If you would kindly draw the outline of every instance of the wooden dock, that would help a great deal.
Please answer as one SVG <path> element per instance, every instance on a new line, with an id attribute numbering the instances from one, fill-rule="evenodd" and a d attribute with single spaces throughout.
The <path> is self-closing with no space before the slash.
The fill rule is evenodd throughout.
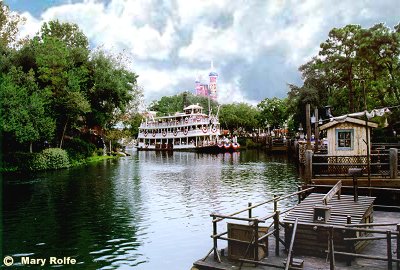
<path id="1" fill-rule="evenodd" d="M 303 201 L 299 204 L 291 211 L 287 215 L 283 220 L 285 231 L 285 242 L 290 242 L 293 228 L 292 224 L 297 220 L 300 223 L 297 228 L 296 239 L 293 249 L 295 253 L 304 255 L 321 256 L 326 257 L 326 253 L 329 231 L 329 225 L 344 226 L 348 224 L 373 223 L 373 207 L 374 197 L 359 196 L 357 202 L 354 201 L 354 197 L 349 195 L 341 195 L 340 199 L 335 196 L 325 205 L 330 207 L 330 215 L 329 219 L 322 223 L 318 223 L 314 221 L 314 206 L 321 205 L 325 194 L 312 193 Z M 343 237 L 356 237 L 356 231 L 349 232 L 345 235 L 338 230 L 334 236 L 335 250 L 340 251 L 346 251 L 353 250 L 357 252 L 361 251 L 367 242 L 364 241 L 348 243 L 343 241 Z"/>
<path id="2" fill-rule="evenodd" d="M 194 263 L 194 269 L 230 269 L 235 268 L 244 269 L 248 266 L 264 269 L 278 268 L 287 270 L 312 269 L 393 269 L 394 264 L 400 270 L 400 212 L 390 213 L 374 212 L 374 198 L 365 196 L 350 196 L 341 194 L 342 182 L 338 182 L 327 194 L 311 193 L 306 199 L 302 196 L 315 189 L 313 187 L 287 195 L 281 196 L 274 195 L 272 199 L 255 204 L 249 203 L 247 208 L 241 210 L 228 215 L 211 213 L 213 232 L 211 236 L 214 245 L 204 258 Z M 273 203 L 274 213 L 263 217 L 253 216 L 252 210 L 268 203 Z M 278 201 L 298 196 L 299 204 L 287 209 L 279 210 Z M 217 223 L 226 221 L 227 231 L 219 232 Z M 217 249 L 221 240 L 227 241 L 229 247 L 222 249 Z M 237 216 L 247 212 L 247 217 Z M 372 263 L 365 263 L 365 260 L 372 260 Z"/>
<path id="3" fill-rule="evenodd" d="M 203 259 L 196 261 L 193 265 L 192 270 L 207 270 L 211 269 L 220 270 L 225 270 L 240 269 L 240 262 L 236 261 L 231 261 L 227 259 L 227 248 L 225 248 L 220 251 L 225 256 L 221 256 L 221 263 L 215 261 L 212 254 L 203 261 Z M 386 261 L 378 260 L 373 260 L 365 258 L 355 258 L 352 262 L 351 266 L 347 265 L 346 261 L 337 261 L 335 269 L 344 270 L 358 269 L 369 270 L 379 270 L 388 269 L 388 264 Z M 299 255 L 294 253 L 295 258 L 300 259 L 304 261 L 304 265 L 303 269 L 310 270 L 321 270 L 330 269 L 330 263 L 326 258 L 303 255 Z M 371 241 L 363 250 L 362 254 L 373 256 L 378 256 L 383 257 L 387 256 L 386 239 Z M 269 255 L 260 262 L 280 265 L 283 270 L 284 268 L 284 262 L 287 257 L 286 249 L 281 245 L 280 248 L 280 256 L 276 256 L 272 251 L 275 250 L 275 241 L 269 241 Z M 392 212 L 374 211 L 374 223 L 400 223 L 400 212 Z M 256 266 L 253 264 L 244 263 L 241 268 L 243 270 L 250 270 L 257 269 L 261 270 L 274 269 L 273 267 L 260 265 Z M 380 230 L 392 230 L 397 226 L 381 226 Z M 392 263 L 392 269 L 396 269 L 396 263 Z M 392 242 L 394 246 L 396 246 L 394 238 Z M 372 233 L 371 236 L 379 236 L 376 234 Z M 281 236 L 284 237 L 283 231 L 281 231 Z M 396 257 L 396 253 L 394 253 L 392 257 Z"/>

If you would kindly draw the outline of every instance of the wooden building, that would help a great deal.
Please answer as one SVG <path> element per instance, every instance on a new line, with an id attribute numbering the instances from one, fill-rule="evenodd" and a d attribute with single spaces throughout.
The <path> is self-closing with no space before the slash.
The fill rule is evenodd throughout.
<path id="1" fill-rule="evenodd" d="M 366 121 L 350 117 L 346 117 L 343 121 L 339 121 L 335 120 L 327 123 L 319 127 L 320 130 L 326 130 L 327 134 L 328 144 L 328 155 L 333 156 L 344 156 L 367 155 L 367 144 L 370 147 L 371 144 L 365 142 L 370 141 L 371 135 L 371 129 L 379 126 L 373 122 L 368 122 L 368 129 L 366 125 Z"/>

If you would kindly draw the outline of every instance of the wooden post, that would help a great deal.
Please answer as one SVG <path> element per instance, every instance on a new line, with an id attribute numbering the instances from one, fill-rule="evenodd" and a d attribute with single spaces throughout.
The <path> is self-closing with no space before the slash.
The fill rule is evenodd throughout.
<path id="1" fill-rule="evenodd" d="M 315 139 L 314 152 L 316 153 L 318 152 L 319 140 L 319 129 L 318 124 L 319 126 L 318 113 L 318 108 L 315 108 L 314 113 L 316 122 L 315 120 L 315 129 L 314 134 L 315 132 Z"/>
<path id="2" fill-rule="evenodd" d="M 390 148 L 389 152 L 390 158 L 390 178 L 394 179 L 397 178 L 398 170 L 398 166 L 397 168 L 398 162 L 398 149 L 394 148 Z"/>
<path id="3" fill-rule="evenodd" d="M 217 237 L 214 237 L 213 240 L 214 257 L 214 260 L 216 260 L 220 262 L 219 253 L 218 255 L 217 239 L 218 241 Z M 211 216 L 213 217 L 213 234 L 214 236 L 217 235 L 217 225 L 216 218 L 215 216 Z"/>
<path id="4" fill-rule="evenodd" d="M 248 218 L 252 218 L 252 209 L 250 209 L 252 208 L 248 209 Z M 248 204 L 248 207 L 251 207 L 252 205 L 252 204 L 250 201 Z"/>
<path id="5" fill-rule="evenodd" d="M 313 151 L 311 150 L 306 150 L 305 155 L 305 179 L 306 183 L 311 183 L 312 175 L 312 163 Z"/>
<path id="6" fill-rule="evenodd" d="M 275 211 L 274 220 L 274 227 L 275 233 L 274 231 L 275 239 L 275 255 L 278 256 L 279 256 L 279 216 L 280 212 L 279 211 Z"/>
<path id="7" fill-rule="evenodd" d="M 397 234 L 398 232 L 397 237 L 397 259 L 400 260 L 400 224 L 397 224 Z M 395 263 L 397 264 L 397 270 L 400 270 L 400 264 L 399 262 Z"/>
<path id="8" fill-rule="evenodd" d="M 330 270 L 334 270 L 335 268 L 334 248 L 333 240 L 334 238 L 334 233 L 333 226 L 331 226 L 329 230 L 329 252 L 330 266 Z"/>
<path id="9" fill-rule="evenodd" d="M 274 212 L 276 212 L 278 207 L 277 203 L 279 202 L 276 201 L 277 195 L 275 194 L 273 195 L 274 201 Z"/>
<path id="10" fill-rule="evenodd" d="M 387 248 L 388 264 L 388 269 L 391 270 L 392 270 L 392 256 L 391 239 L 391 232 L 389 229 L 386 233 L 387 237 Z"/>
<path id="11" fill-rule="evenodd" d="M 350 253 L 352 253 L 353 248 L 352 250 L 353 242 L 351 241 L 346 241 L 347 252 Z M 351 266 L 352 258 L 351 256 L 348 256 L 346 261 L 347 265 L 347 266 Z M 351 224 L 351 217 L 349 214 L 347 217 L 347 224 Z M 347 231 L 345 235 L 347 235 L 348 238 L 351 238 L 351 231 Z"/>
<path id="12" fill-rule="evenodd" d="M 298 204 L 302 203 L 301 202 L 301 198 L 302 194 L 300 193 L 298 193 Z M 296 187 L 298 188 L 298 192 L 300 192 L 302 189 L 302 187 L 300 186 Z"/>
<path id="13" fill-rule="evenodd" d="M 357 202 L 358 200 L 358 190 L 357 175 L 355 174 L 353 174 L 353 186 L 354 198 L 354 202 Z"/>
<path id="14" fill-rule="evenodd" d="M 259 261 L 259 257 L 258 250 L 259 243 L 258 238 L 259 238 L 258 227 L 258 220 L 255 220 L 254 223 L 255 232 L 253 233 L 255 233 L 254 242 L 254 251 L 255 261 Z M 256 266 L 259 264 L 255 263 L 255 267 Z"/>
<path id="15" fill-rule="evenodd" d="M 310 114 L 310 104 L 306 104 L 306 122 L 307 138 L 307 150 L 311 150 L 311 131 Z"/>

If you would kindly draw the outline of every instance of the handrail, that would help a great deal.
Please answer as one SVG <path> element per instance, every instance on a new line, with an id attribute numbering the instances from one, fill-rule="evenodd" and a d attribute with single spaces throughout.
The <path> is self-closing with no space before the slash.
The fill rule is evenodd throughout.
<path id="1" fill-rule="evenodd" d="M 305 225 L 318 227 L 327 228 L 333 227 L 335 229 L 339 229 L 352 231 L 367 232 L 382 234 L 386 234 L 387 232 L 387 230 L 380 230 L 368 229 L 360 228 L 356 227 L 356 228 L 351 227 L 343 226 L 328 224 L 318 223 L 302 222 L 298 222 L 299 225 Z M 396 235 L 400 235 L 400 232 L 395 231 L 391 231 L 391 233 Z M 294 224 L 294 221 L 285 221 L 285 223 L 292 224 Z"/>
<path id="2" fill-rule="evenodd" d="M 400 188 L 391 188 L 373 187 L 369 187 L 359 186 L 358 189 L 362 189 L 377 190 L 397 191 L 399 191 L 400 193 Z M 321 185 L 309 184 L 306 186 L 317 187 L 323 187 L 330 188 L 333 186 L 331 185 Z M 353 186 L 342 185 L 342 188 L 353 188 Z M 361 178 L 357 179 L 360 180 L 360 179 Z M 361 179 L 363 179 L 362 177 Z"/>
<path id="3" fill-rule="evenodd" d="M 296 232 L 297 230 L 298 218 L 296 218 L 293 229 L 292 234 L 290 245 L 289 249 L 286 263 L 285 270 L 288 270 L 292 262 L 292 255 L 294 243 Z"/>
<path id="4" fill-rule="evenodd" d="M 231 217 L 239 214 L 254 208 L 258 207 L 267 203 L 274 202 L 274 201 L 276 202 L 299 194 L 304 193 L 313 189 L 314 189 L 314 187 L 310 187 L 290 194 L 282 197 L 278 196 L 280 197 L 273 198 L 263 202 L 250 206 L 241 210 L 228 215 L 225 215 L 224 218 L 218 218 L 215 220 L 213 220 L 213 222 L 217 222 L 221 221 L 225 218 Z M 250 220 L 253 221 L 255 220 Z"/>

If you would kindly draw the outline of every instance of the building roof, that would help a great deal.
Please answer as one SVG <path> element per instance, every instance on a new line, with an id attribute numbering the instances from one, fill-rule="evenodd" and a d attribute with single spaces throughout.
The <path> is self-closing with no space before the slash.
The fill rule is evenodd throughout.
<path id="1" fill-rule="evenodd" d="M 350 117 L 347 117 L 340 121 L 338 120 L 334 120 L 320 126 L 319 129 L 322 130 L 327 129 L 341 123 L 347 122 L 352 123 L 357 125 L 366 126 L 366 121 Z M 374 122 L 368 121 L 368 127 L 375 128 L 379 127 L 378 126 L 378 124 Z"/>
<path id="2" fill-rule="evenodd" d="M 209 76 L 218 76 L 218 73 L 214 72 L 216 71 L 211 71 L 209 74 Z"/>
<path id="3" fill-rule="evenodd" d="M 196 104 L 197 105 L 191 104 L 193 105 L 190 105 L 184 108 L 184 110 L 199 109 L 204 109 L 202 107 Z"/>

